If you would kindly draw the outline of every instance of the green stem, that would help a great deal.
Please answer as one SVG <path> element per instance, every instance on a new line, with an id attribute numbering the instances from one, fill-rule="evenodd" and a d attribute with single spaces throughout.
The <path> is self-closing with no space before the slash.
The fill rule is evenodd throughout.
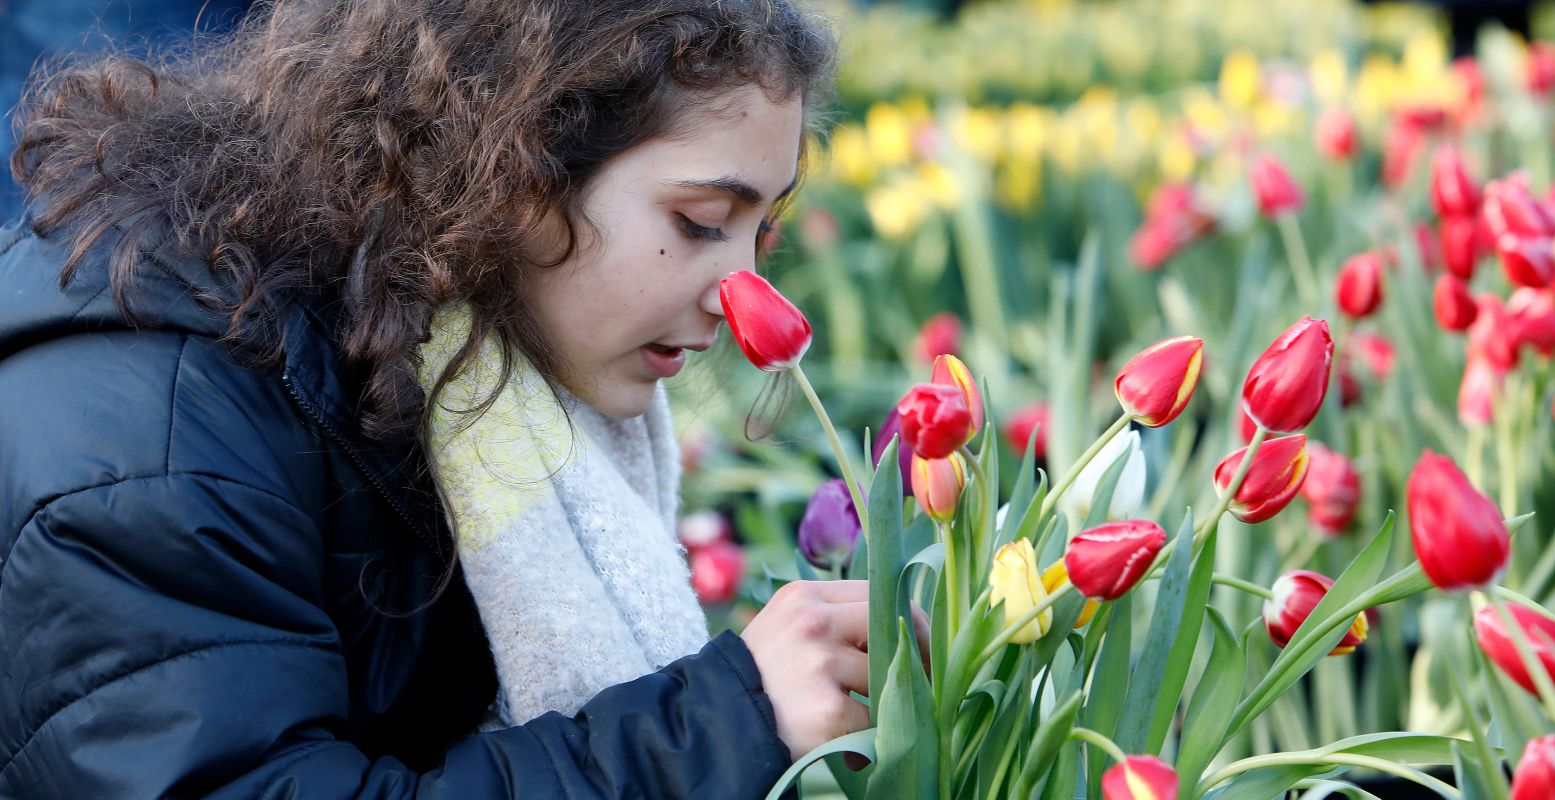
<path id="1" fill-rule="evenodd" d="M 949 523 L 936 521 L 936 526 L 940 532 L 945 549 L 945 566 L 943 570 L 945 578 L 945 588 L 947 595 L 947 640 L 954 640 L 955 634 L 959 627 L 959 620 L 962 606 L 957 577 L 960 570 L 957 562 L 952 530 Z"/>
<path id="2" fill-rule="evenodd" d="M 1074 727 L 1069 734 L 1070 739 L 1088 743 L 1103 751 L 1115 761 L 1120 764 L 1128 758 L 1119 745 L 1106 736 L 1095 730 L 1083 727 Z"/>
<path id="3" fill-rule="evenodd" d="M 1308 254 L 1296 215 L 1291 212 L 1277 216 L 1277 223 L 1288 258 L 1291 264 L 1295 282 L 1305 304 L 1315 311 L 1320 299 L 1320 291 L 1316 275 Z"/>
<path id="4" fill-rule="evenodd" d="M 1311 751 L 1290 753 L 1278 753 L 1253 757 L 1236 762 L 1215 773 L 1200 783 L 1197 797 L 1220 783 L 1236 775 L 1263 767 L 1314 764 L 1328 764 L 1366 768 L 1393 775 L 1421 784 L 1443 796 L 1457 800 L 1462 797 L 1458 790 L 1427 774 L 1406 768 L 1387 759 L 1347 753 L 1322 754 Z"/>
<path id="5" fill-rule="evenodd" d="M 869 538 L 868 522 L 869 516 L 862 489 L 852 470 L 850 462 L 829 416 L 801 366 L 797 365 L 790 370 L 817 415 L 828 438 L 854 505 L 858 512 L 862 535 L 867 543 Z"/>
<path id="6" fill-rule="evenodd" d="M 1506 630 L 1525 668 L 1532 679 L 1537 690 L 1537 695 L 1550 719 L 1555 721 L 1555 683 L 1534 652 L 1523 628 L 1518 624 L 1503 599 L 1496 591 L 1480 592 L 1494 606 L 1496 613 Z"/>
<path id="7" fill-rule="evenodd" d="M 1125 412 L 1096 440 L 1087 449 L 1069 469 L 1044 499 L 1039 515 L 1039 519 L 1046 517 L 1058 500 L 1076 479 L 1080 473 L 1106 445 L 1113 438 L 1129 424 L 1133 417 Z"/>
<path id="8" fill-rule="evenodd" d="M 1217 525 L 1220 518 L 1229 508 L 1247 475 L 1257 452 L 1269 433 L 1266 429 L 1259 427 L 1247 447 L 1243 457 L 1226 490 L 1221 492 L 1221 496 L 1211 513 L 1196 522 L 1193 537 L 1195 548 L 1212 527 Z M 1146 577 L 1152 577 L 1163 568 L 1175 547 L 1177 541 L 1174 537 L 1158 552 L 1155 561 L 1146 573 Z"/>
<path id="9" fill-rule="evenodd" d="M 1215 572 L 1212 576 L 1212 583 L 1227 586 L 1262 598 L 1266 600 L 1273 600 L 1273 593 L 1266 588 L 1253 583 L 1233 576 Z"/>
<path id="10" fill-rule="evenodd" d="M 1516 373 L 1509 375 L 1494 408 L 1493 423 L 1495 427 L 1498 468 L 1498 480 L 1499 498 L 1503 516 L 1514 516 L 1518 505 L 1517 496 L 1518 489 L 1513 426 L 1514 411 L 1513 404 L 1516 393 Z"/>
<path id="11" fill-rule="evenodd" d="M 1019 631 L 1055 604 L 1057 600 L 1069 592 L 1073 587 L 1073 583 L 1065 582 L 1058 587 L 1044 599 L 1036 604 L 1034 608 L 1015 622 L 1007 625 L 974 660 L 968 669 L 974 674 L 987 660 L 995 655 Z"/>
<path id="12" fill-rule="evenodd" d="M 991 486 L 980 463 L 967 446 L 963 445 L 960 449 L 960 454 L 966 463 L 978 490 L 982 495 L 975 527 L 970 538 L 977 545 L 968 552 L 968 570 L 976 569 L 976 554 L 985 553 L 986 539 L 985 535 L 992 508 L 997 502 L 997 488 Z"/>

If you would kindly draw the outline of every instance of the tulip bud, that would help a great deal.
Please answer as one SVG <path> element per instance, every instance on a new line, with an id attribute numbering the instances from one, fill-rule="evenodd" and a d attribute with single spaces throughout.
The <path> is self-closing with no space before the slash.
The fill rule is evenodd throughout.
<path id="1" fill-rule="evenodd" d="M 712 604 L 728 602 L 735 597 L 744 573 L 745 556 L 743 550 L 737 545 L 728 541 L 716 541 L 706 546 L 698 548 L 690 553 L 691 584 L 701 603 Z"/>
<path id="2" fill-rule="evenodd" d="M 1555 216 L 1533 196 L 1526 174 L 1517 173 L 1500 180 L 1490 181 L 1485 188 L 1482 213 L 1493 239 L 1498 240 L 1509 234 L 1522 239 L 1555 237 Z"/>
<path id="3" fill-rule="evenodd" d="M 1478 313 L 1478 306 L 1463 279 L 1451 274 L 1444 274 L 1438 278 L 1433 293 L 1433 309 L 1438 322 L 1444 330 L 1456 332 L 1468 330 Z"/>
<path id="4" fill-rule="evenodd" d="M 1099 484 L 1106 471 L 1121 457 L 1126 457 L 1125 465 L 1116 484 L 1106 515 L 1107 520 L 1133 516 L 1139 513 L 1144 503 L 1144 492 L 1147 480 L 1146 466 L 1138 431 L 1130 430 L 1116 436 L 1103 447 L 1081 471 L 1059 502 L 1066 511 L 1082 519 L 1089 514 Z"/>
<path id="5" fill-rule="evenodd" d="M 1047 404 L 1042 402 L 1034 402 L 1018 409 L 1009 417 L 1005 428 L 1006 440 L 1014 451 L 1023 455 L 1031 439 L 1033 430 L 1036 431 L 1035 458 L 1045 458 L 1047 434 L 1050 416 L 1050 410 Z"/>
<path id="6" fill-rule="evenodd" d="M 1479 187 L 1468 173 L 1460 152 L 1455 147 L 1443 146 L 1438 149 L 1434 157 L 1431 185 L 1431 197 L 1438 214 L 1443 217 L 1467 217 L 1478 213 L 1481 200 Z"/>
<path id="7" fill-rule="evenodd" d="M 1309 461 L 1304 434 L 1265 440 L 1255 454 L 1249 469 L 1229 508 L 1235 517 L 1244 523 L 1258 523 L 1273 517 L 1295 497 L 1307 475 Z M 1224 497 L 1247 449 L 1243 447 L 1225 457 L 1213 472 L 1218 495 Z"/>
<path id="8" fill-rule="evenodd" d="M 901 418 L 901 431 L 903 440 L 914 453 L 926 459 L 940 459 L 952 454 L 968 441 L 972 433 L 972 416 L 967 404 L 965 392 L 955 387 L 931 383 L 917 385 L 897 404 L 897 410 Z"/>
<path id="9" fill-rule="evenodd" d="M 1446 217 L 1441 222 L 1441 248 L 1444 263 L 1450 273 L 1466 281 L 1472 279 L 1482 249 L 1481 236 L 1479 229 L 1480 222 L 1478 217 Z"/>
<path id="10" fill-rule="evenodd" d="M 1515 641 L 1494 606 L 1486 606 L 1475 614 L 1474 621 L 1476 640 L 1488 659 L 1495 664 L 1510 678 L 1529 693 L 1537 695 L 1537 685 L 1515 647 Z M 1506 605 L 1514 622 L 1521 630 L 1542 669 L 1555 681 L 1555 621 L 1534 610 L 1520 604 L 1510 603 Z"/>
<path id="11" fill-rule="evenodd" d="M 1537 288 L 1522 287 L 1515 290 L 1504 308 L 1510 317 L 1519 342 L 1534 348 L 1547 358 L 1555 353 L 1555 290 L 1548 288 Z"/>
<path id="12" fill-rule="evenodd" d="M 1157 757 L 1148 755 L 1130 755 L 1122 763 L 1114 765 L 1105 772 L 1102 779 L 1103 800 L 1178 800 L 1179 777 L 1172 767 Z"/>
<path id="13" fill-rule="evenodd" d="M 1520 339 L 1516 327 L 1499 298 L 1495 295 L 1487 292 L 1478 297 L 1476 319 L 1468 328 L 1469 355 L 1481 357 L 1503 374 L 1516 368 L 1520 360 Z"/>
<path id="14" fill-rule="evenodd" d="M 1491 501 L 1475 489 L 1449 458 L 1426 450 L 1419 458 L 1407 483 L 1406 495 L 1412 540 L 1424 573 L 1436 587 L 1448 590 L 1474 588 L 1496 582 L 1505 566 L 1509 549 L 1509 533 L 1499 511 Z"/>
<path id="15" fill-rule="evenodd" d="M 1242 442 L 1246 443 L 1250 443 L 1257 431 L 1257 424 L 1247 414 L 1244 406 L 1238 404 L 1236 408 L 1238 419 L 1238 433 Z"/>
<path id="16" fill-rule="evenodd" d="M 1150 520 L 1125 520 L 1101 525 L 1078 533 L 1070 541 L 1063 561 L 1071 581 L 1079 592 L 1087 597 L 1104 600 L 1116 599 L 1129 591 L 1144 574 L 1166 542 L 1166 533 L 1160 526 Z"/>
<path id="17" fill-rule="evenodd" d="M 1273 598 L 1264 602 L 1263 615 L 1268 633 L 1277 646 L 1284 648 L 1333 585 L 1333 581 L 1326 576 L 1308 570 L 1295 570 L 1281 575 L 1272 586 Z M 1349 654 L 1365 641 L 1369 627 L 1366 615 L 1363 611 L 1356 618 L 1345 635 L 1328 655 L 1332 656 Z"/>
<path id="18" fill-rule="evenodd" d="M 800 551 L 810 564 L 821 569 L 833 569 L 846 566 L 850 560 L 861 531 L 860 517 L 844 479 L 832 479 L 822 483 L 811 497 L 799 524 L 797 538 Z"/>
<path id="19" fill-rule="evenodd" d="M 962 328 L 960 319 L 954 313 L 944 312 L 932 317 L 924 323 L 914 342 L 914 352 L 925 361 L 933 362 L 940 355 L 957 353 L 959 351 Z"/>
<path id="20" fill-rule="evenodd" d="M 971 416 L 971 429 L 968 438 L 981 430 L 984 420 L 984 406 L 976 380 L 962 361 L 954 355 L 944 354 L 934 357 L 931 382 L 935 384 L 955 387 L 964 394 L 967 408 Z"/>
<path id="21" fill-rule="evenodd" d="M 959 453 L 944 458 L 928 459 L 915 455 L 912 460 L 911 471 L 914 498 L 923 512 L 938 522 L 949 523 L 954 517 L 959 499 L 966 482 L 965 466 Z"/>
<path id="22" fill-rule="evenodd" d="M 1555 735 L 1546 735 L 1528 741 L 1513 776 L 1510 800 L 1547 800 L 1555 796 Z"/>
<path id="23" fill-rule="evenodd" d="M 1351 257 L 1340 269 L 1336 283 L 1336 303 L 1341 311 L 1352 318 L 1364 318 L 1375 312 L 1383 300 L 1382 283 L 1383 262 L 1380 256 L 1370 251 Z"/>
<path id="24" fill-rule="evenodd" d="M 1061 559 L 1049 565 L 1042 573 L 1041 577 L 1043 586 L 1048 594 L 1052 594 L 1061 586 L 1070 582 L 1065 562 Z M 1087 599 L 1083 606 L 1080 614 L 1073 627 L 1078 628 L 1082 627 L 1090 621 L 1099 607 L 1099 602 L 1093 599 Z"/>
<path id="25" fill-rule="evenodd" d="M 1542 95 L 1549 93 L 1555 86 L 1555 49 L 1545 42 L 1533 42 L 1528 46 L 1524 75 L 1525 86 L 1531 94 Z"/>
<path id="26" fill-rule="evenodd" d="M 902 423 L 900 414 L 893 407 L 887 415 L 877 435 L 872 440 L 871 464 L 878 469 L 882 455 L 893 437 L 900 437 Z M 897 453 L 899 472 L 903 487 L 904 497 L 912 497 L 910 466 L 913 450 L 904 440 L 899 440 Z"/>
<path id="27" fill-rule="evenodd" d="M 1120 370 L 1115 379 L 1115 392 L 1125 412 L 1148 427 L 1161 427 L 1175 419 L 1186 406 L 1195 389 L 1202 364 L 1202 339 L 1184 336 L 1160 342 L 1138 353 Z"/>
<path id="28" fill-rule="evenodd" d="M 1001 546 L 995 555 L 989 579 L 991 608 L 1003 602 L 1005 629 L 1012 626 L 1034 610 L 1049 595 L 1039 577 L 1033 545 L 1030 540 L 1022 538 Z M 1052 623 L 1052 612 L 1049 607 L 1019 630 L 1009 641 L 1016 644 L 1028 644 L 1047 633 Z"/>
<path id="29" fill-rule="evenodd" d="M 1249 416 L 1265 429 L 1277 433 L 1288 433 L 1301 430 L 1316 416 L 1327 389 L 1332 366 L 1333 344 L 1326 321 L 1304 317 L 1278 337 L 1251 366 L 1242 391 L 1243 404 Z"/>
<path id="30" fill-rule="evenodd" d="M 1485 426 L 1492 421 L 1495 397 L 1499 391 L 1502 379 L 1500 372 L 1483 357 L 1471 353 L 1467 360 L 1460 384 L 1457 406 L 1460 421 L 1466 426 Z"/>
<path id="31" fill-rule="evenodd" d="M 1425 129 L 1419 122 L 1406 113 L 1398 113 L 1393 117 L 1384 136 L 1382 164 L 1382 179 L 1386 186 L 1396 188 L 1405 182 L 1413 170 L 1414 161 L 1425 139 Z"/>
<path id="32" fill-rule="evenodd" d="M 797 366 L 811 342 L 811 327 L 802 313 L 761 276 L 747 270 L 740 270 L 729 275 L 720 281 L 720 300 L 733 337 L 752 364 L 763 371 L 785 371 Z"/>
<path id="33" fill-rule="evenodd" d="M 1347 161 L 1356 154 L 1358 147 L 1357 125 L 1353 117 L 1342 107 L 1335 106 L 1327 109 L 1320 115 L 1315 125 L 1314 136 L 1318 151 L 1331 161 Z"/>
<path id="34" fill-rule="evenodd" d="M 1309 503 L 1308 520 L 1323 534 L 1330 537 L 1338 536 L 1349 526 L 1357 513 L 1361 495 L 1360 476 L 1348 458 L 1315 441 L 1308 444 L 1309 463 L 1307 476 L 1299 493 Z"/>
<path id="35" fill-rule="evenodd" d="M 1267 153 L 1256 158 L 1250 167 L 1249 176 L 1262 214 L 1271 218 L 1298 211 L 1303 202 L 1303 194 L 1279 160 Z"/>

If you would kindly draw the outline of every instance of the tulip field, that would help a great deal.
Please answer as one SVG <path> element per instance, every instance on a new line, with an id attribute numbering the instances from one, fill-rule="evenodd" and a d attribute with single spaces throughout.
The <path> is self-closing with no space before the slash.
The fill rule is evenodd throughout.
<path id="1" fill-rule="evenodd" d="M 771 795 L 798 784 L 807 797 L 1260 800 L 1333 797 L 1555 799 L 1555 111 L 1555 21 L 1535 16 L 1533 41 L 1487 26 L 1473 55 L 1450 59 L 1444 23 L 1427 8 L 1279 2 L 994 0 L 945 20 L 895 7 L 835 8 L 845 53 L 828 127 L 807 148 L 805 182 L 761 247 L 760 273 L 736 272 L 722 286 L 730 335 L 717 356 L 672 384 L 685 468 L 682 531 L 697 590 L 718 625 L 737 628 L 789 581 L 863 579 L 870 583 L 870 729 L 840 737 L 800 760 Z M 927 654 L 908 635 L 912 603 L 932 618 Z"/>

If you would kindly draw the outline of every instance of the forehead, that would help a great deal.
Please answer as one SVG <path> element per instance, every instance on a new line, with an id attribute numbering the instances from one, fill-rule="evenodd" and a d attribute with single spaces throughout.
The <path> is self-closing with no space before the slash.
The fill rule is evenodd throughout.
<path id="1" fill-rule="evenodd" d="M 769 201 L 789 185 L 794 177 L 803 127 L 803 100 L 796 94 L 789 97 L 773 99 L 757 87 L 741 87 L 705 100 L 693 102 L 674 124 L 674 133 L 646 142 L 623 155 L 621 167 L 642 177 L 701 180 L 733 176 L 753 186 Z"/>

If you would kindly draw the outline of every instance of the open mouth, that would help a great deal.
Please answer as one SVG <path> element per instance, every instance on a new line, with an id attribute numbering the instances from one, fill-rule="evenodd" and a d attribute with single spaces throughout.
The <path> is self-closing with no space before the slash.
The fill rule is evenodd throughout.
<path id="1" fill-rule="evenodd" d="M 682 348 L 676 347 L 670 347 L 654 343 L 647 345 L 648 349 L 661 354 L 672 357 L 682 353 Z"/>

